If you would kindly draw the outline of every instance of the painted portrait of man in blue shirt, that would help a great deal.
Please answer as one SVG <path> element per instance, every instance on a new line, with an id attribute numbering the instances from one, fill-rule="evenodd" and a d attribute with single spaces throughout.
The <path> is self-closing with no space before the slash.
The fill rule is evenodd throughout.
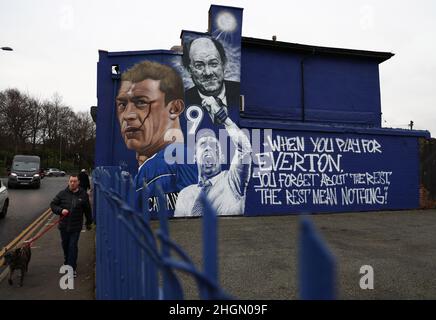
<path id="1" fill-rule="evenodd" d="M 198 175 L 196 165 L 186 163 L 186 156 L 188 152 L 185 147 L 183 134 L 181 130 L 179 117 L 184 112 L 184 91 L 183 82 L 179 74 L 170 66 L 150 61 L 144 61 L 137 64 L 122 74 L 120 87 L 116 99 L 117 115 L 122 136 L 127 148 L 135 151 L 139 167 L 135 180 L 136 191 L 139 195 L 146 185 L 148 193 L 148 199 L 141 199 L 148 201 L 149 211 L 153 213 L 159 210 L 157 206 L 158 184 L 167 198 L 167 209 L 174 210 L 176 200 L 179 191 L 196 181 Z"/>

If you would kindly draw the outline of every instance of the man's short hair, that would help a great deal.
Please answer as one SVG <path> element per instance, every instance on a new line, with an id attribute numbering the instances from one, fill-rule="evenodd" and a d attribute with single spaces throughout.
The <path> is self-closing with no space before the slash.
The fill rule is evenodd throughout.
<path id="1" fill-rule="evenodd" d="M 150 61 L 144 61 L 136 64 L 122 74 L 121 79 L 123 81 L 130 81 L 134 83 L 137 83 L 147 79 L 158 80 L 160 81 L 159 89 L 165 94 L 165 103 L 166 105 L 173 100 L 180 99 L 184 100 L 184 89 L 183 82 L 179 74 L 170 66 Z"/>
<path id="2" fill-rule="evenodd" d="M 196 135 L 196 146 L 199 142 L 199 141 L 205 138 L 209 138 L 207 137 L 213 138 L 218 141 L 218 140 L 215 133 L 212 129 L 206 128 L 205 128 L 198 130 L 198 131 Z"/>
<path id="3" fill-rule="evenodd" d="M 78 175 L 76 174 L 70 174 L 69 178 L 73 177 L 74 179 L 74 177 L 77 178 L 78 178 Z"/>
<path id="4" fill-rule="evenodd" d="M 210 39 L 214 44 L 221 58 L 223 65 L 227 63 L 227 59 L 224 47 L 223 46 L 220 41 L 210 37 L 200 37 L 200 38 L 196 38 L 184 43 L 183 46 L 183 53 L 182 60 L 184 67 L 188 70 L 189 70 L 190 60 L 189 54 L 192 43 L 194 41 L 201 38 L 205 38 Z"/>

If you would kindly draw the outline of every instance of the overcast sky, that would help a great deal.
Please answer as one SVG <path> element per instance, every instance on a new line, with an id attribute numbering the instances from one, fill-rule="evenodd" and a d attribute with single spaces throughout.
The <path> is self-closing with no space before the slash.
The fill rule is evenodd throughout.
<path id="1" fill-rule="evenodd" d="M 41 1 L 19 0 L 14 1 L 0 0 L 0 46 L 11 46 L 14 52 L 0 51 L 0 90 L 15 87 L 41 99 L 51 98 L 55 92 L 61 94 L 64 102 L 76 111 L 88 111 L 90 106 L 97 104 L 96 93 L 96 64 L 98 60 L 98 49 L 114 51 L 165 49 L 180 43 L 180 30 L 207 31 L 208 11 L 210 4 L 229 5 L 244 8 L 242 36 L 269 39 L 276 34 L 279 41 L 324 46 L 391 52 L 396 53 L 394 57 L 380 65 L 381 97 L 384 127 L 406 128 L 411 119 L 415 122 L 414 128 L 428 130 L 436 137 L 436 7 L 436 1 L 349 1 L 345 0 L 327 1 L 284 1 L 264 0 L 228 1 L 216 0 L 212 2 L 202 1 L 85 1 L 45 0 Z"/>

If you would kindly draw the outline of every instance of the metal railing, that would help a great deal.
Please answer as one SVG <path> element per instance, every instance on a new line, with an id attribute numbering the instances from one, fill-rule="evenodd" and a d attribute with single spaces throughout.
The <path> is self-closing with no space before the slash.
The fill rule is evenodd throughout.
<path id="1" fill-rule="evenodd" d="M 218 284 L 218 257 L 217 216 L 203 193 L 201 197 L 204 210 L 202 220 L 203 236 L 203 270 L 198 270 L 183 249 L 169 237 L 168 216 L 162 191 L 159 197 L 159 229 L 152 231 L 148 215 L 143 212 L 148 212 L 147 189 L 143 188 L 138 198 L 130 175 L 123 174 L 119 167 L 98 167 L 93 172 L 95 213 L 97 229 L 96 246 L 96 299 L 170 299 L 179 300 L 184 299 L 184 293 L 177 272 L 184 272 L 193 278 L 197 285 L 200 299 L 232 299 Z M 335 264 L 334 259 L 308 219 L 304 218 L 301 224 L 299 243 L 300 251 L 299 276 L 300 297 L 304 299 L 333 299 L 335 295 Z"/>
<path id="2" fill-rule="evenodd" d="M 151 227 L 147 215 L 140 213 L 146 211 L 147 201 L 139 201 L 135 196 L 135 190 L 130 176 L 122 174 L 117 167 L 97 168 L 94 172 L 94 178 L 96 209 L 97 238 L 96 249 L 96 290 L 97 299 L 183 299 L 184 295 L 182 286 L 176 274 L 176 270 L 184 272 L 193 277 L 197 284 L 200 299 L 226 299 L 231 298 L 218 286 L 217 227 L 217 218 L 203 195 L 202 199 L 205 209 L 203 220 L 203 230 L 212 231 L 203 233 L 204 254 L 203 259 L 204 270 L 200 271 L 196 268 L 191 260 L 177 244 L 169 238 L 168 213 L 165 209 L 163 194 L 159 197 L 159 229 L 154 233 Z M 147 190 L 143 187 L 140 199 L 147 199 Z M 159 282 L 159 271 L 162 277 L 161 286 Z"/>

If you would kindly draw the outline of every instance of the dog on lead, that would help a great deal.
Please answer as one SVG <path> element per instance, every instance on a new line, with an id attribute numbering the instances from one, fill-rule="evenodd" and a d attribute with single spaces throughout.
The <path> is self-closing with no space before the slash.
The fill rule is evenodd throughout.
<path id="1" fill-rule="evenodd" d="M 23 246 L 9 251 L 5 248 L 5 254 L 4 256 L 5 264 L 9 266 L 9 277 L 8 281 L 9 285 L 13 285 L 12 277 L 15 270 L 19 269 L 21 272 L 20 276 L 20 280 L 19 287 L 23 286 L 24 274 L 28 271 L 28 267 L 31 257 L 31 252 L 30 245 L 24 244 Z"/>

